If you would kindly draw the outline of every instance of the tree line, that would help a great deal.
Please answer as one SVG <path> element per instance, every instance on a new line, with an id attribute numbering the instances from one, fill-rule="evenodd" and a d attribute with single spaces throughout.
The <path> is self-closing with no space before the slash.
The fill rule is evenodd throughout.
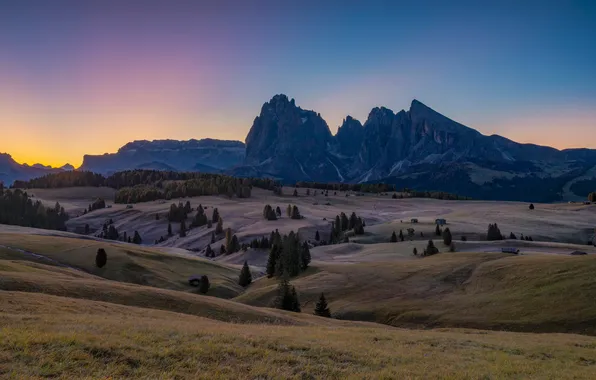
<path id="1" fill-rule="evenodd" d="M 46 207 L 39 201 L 33 201 L 31 197 L 26 192 L 19 189 L 5 189 L 0 186 L 0 224 L 16 225 L 20 226 L 47 229 L 59 230 L 66 231 L 66 222 L 69 218 L 63 207 L 57 201 L 54 207 Z"/>
<path id="2" fill-rule="evenodd" d="M 396 187 L 394 185 L 382 183 L 360 184 L 338 183 L 332 183 L 312 182 L 300 181 L 295 184 L 295 188 L 310 188 L 322 190 L 341 191 L 366 192 L 369 193 L 378 193 L 395 191 Z"/>

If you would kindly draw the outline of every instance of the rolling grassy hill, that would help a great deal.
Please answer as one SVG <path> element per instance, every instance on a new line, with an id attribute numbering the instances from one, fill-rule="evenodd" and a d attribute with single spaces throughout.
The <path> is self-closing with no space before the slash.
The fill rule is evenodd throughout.
<path id="1" fill-rule="evenodd" d="M 331 379 L 392 378 L 411 378 L 476 379 L 483 378 L 566 379 L 591 378 L 596 362 L 596 339 L 591 337 L 559 334 L 545 335 L 462 330 L 426 331 L 401 330 L 379 325 L 347 325 L 339 321 L 325 325 L 326 320 L 310 316 L 313 321 L 322 321 L 308 326 L 285 326 L 233 324 L 182 314 L 79 299 L 15 292 L 0 292 L 0 334 L 0 376 L 10 378 L 161 378 L 217 379 L 222 378 L 253 379 L 258 378 L 279 379 L 327 378 Z"/>
<path id="2" fill-rule="evenodd" d="M 211 285 L 210 294 L 223 298 L 232 298 L 242 290 L 237 284 L 239 269 L 192 256 L 172 253 L 164 253 L 158 249 L 124 243 L 54 236 L 35 235 L 0 233 L 0 245 L 14 250 L 4 250 L 5 258 L 32 260 L 52 264 L 58 264 L 74 268 L 93 275 L 116 281 L 150 286 L 167 289 L 189 291 L 193 289 L 187 282 L 189 275 L 208 275 Z M 95 256 L 98 248 L 104 248 L 108 256 L 108 264 L 103 268 L 96 268 L 95 263 Z M 30 253 L 43 256 L 50 260 L 40 259 Z"/>
<path id="3" fill-rule="evenodd" d="M 541 255 L 515 256 L 497 253 L 467 253 L 445 253 L 426 258 L 388 262 L 332 263 L 314 262 L 312 268 L 290 282 L 297 287 L 304 310 L 311 312 L 321 292 L 325 292 L 334 316 L 343 319 L 372 321 L 396 326 L 419 327 L 462 327 L 517 331 L 548 332 L 569 332 L 596 334 L 596 257 L 591 255 L 580 257 L 557 255 Z M 257 306 L 268 306 L 275 297 L 277 280 L 264 278 L 251 285 L 246 292 L 234 299 L 239 302 Z"/>

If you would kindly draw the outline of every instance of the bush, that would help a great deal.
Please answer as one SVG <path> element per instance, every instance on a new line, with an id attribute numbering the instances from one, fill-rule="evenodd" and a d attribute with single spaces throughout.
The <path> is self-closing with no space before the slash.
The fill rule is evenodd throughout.
<path id="1" fill-rule="evenodd" d="M 427 246 L 427 247 L 424 251 L 423 255 L 425 256 L 429 256 L 434 255 L 439 253 L 439 251 L 435 246 L 433 241 L 431 240 L 429 240 Z"/>
<path id="2" fill-rule="evenodd" d="M 535 208 L 534 204 L 530 204 L 529 207 L 530 210 L 534 210 Z"/>
<path id="3" fill-rule="evenodd" d="M 442 234 L 444 244 L 449 247 L 452 243 L 452 236 L 449 228 L 445 228 Z"/>
<path id="4" fill-rule="evenodd" d="M 99 268 L 103 268 L 107 263 L 107 255 L 106 251 L 102 248 L 100 248 L 97 250 L 96 259 L 95 257 L 96 266 Z"/>

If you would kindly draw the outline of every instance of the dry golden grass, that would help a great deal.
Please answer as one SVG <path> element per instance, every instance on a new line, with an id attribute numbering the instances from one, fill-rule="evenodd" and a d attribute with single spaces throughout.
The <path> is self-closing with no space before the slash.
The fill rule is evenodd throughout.
<path id="1" fill-rule="evenodd" d="M 210 294 L 224 298 L 231 298 L 239 293 L 243 289 L 237 285 L 239 269 L 227 266 L 208 260 L 192 256 L 171 253 L 167 254 L 153 248 L 124 243 L 52 236 L 0 233 L 0 245 L 28 251 L 45 256 L 57 262 L 86 272 L 98 276 L 112 280 L 176 290 L 189 291 L 194 289 L 187 284 L 188 277 L 192 275 L 208 275 L 211 285 Z M 96 268 L 95 263 L 95 256 L 98 248 L 104 248 L 108 256 L 107 265 L 103 268 Z M 5 258 L 40 261 L 32 256 L 14 251 L 10 253 L 0 251 L 0 259 Z"/>
<path id="2" fill-rule="evenodd" d="M 8 378 L 89 378 L 268 379 L 339 378 L 462 379 L 592 379 L 596 365 L 596 339 L 578 335 L 504 333 L 465 330 L 427 331 L 403 330 L 380 326 L 341 325 L 281 326 L 232 324 L 169 312 L 115 305 L 107 303 L 15 292 L 0 292 L 0 376 Z"/>
<path id="3" fill-rule="evenodd" d="M 394 262 L 380 262 L 344 264 L 314 263 L 315 267 L 293 280 L 305 310 L 312 311 L 320 293 L 325 292 L 332 311 L 338 318 L 373 321 L 397 326 L 420 327 L 463 327 L 504 330 L 542 332 L 571 332 L 596 335 L 596 282 L 593 277 L 596 272 L 596 256 L 578 257 L 555 255 L 515 256 L 493 253 L 446 253 L 427 258 Z M 257 306 L 268 306 L 275 295 L 276 279 L 260 279 L 234 300 Z"/>

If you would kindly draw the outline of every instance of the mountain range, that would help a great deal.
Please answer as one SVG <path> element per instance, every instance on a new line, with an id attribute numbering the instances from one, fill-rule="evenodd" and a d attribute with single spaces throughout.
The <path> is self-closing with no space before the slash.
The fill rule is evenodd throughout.
<path id="1" fill-rule="evenodd" d="M 124 145 L 117 153 L 100 155 L 85 155 L 80 169 L 106 174 L 127 169 L 145 169 L 228 173 L 236 176 L 273 177 L 288 183 L 299 181 L 334 182 L 385 182 L 420 190 L 446 191 L 481 199 L 548 201 L 584 199 L 588 192 L 596 189 L 596 150 L 584 149 L 558 150 L 550 147 L 518 143 L 497 135 L 488 136 L 448 118 L 416 100 L 412 101 L 410 108 L 396 113 L 385 107 L 372 108 L 364 124 L 348 115 L 334 136 L 319 113 L 301 108 L 285 95 L 276 95 L 263 105 L 244 142 L 208 139 L 183 141 L 170 140 L 136 141 Z M 16 179 L 27 179 L 60 169 L 18 165 L 6 154 L 0 157 L 0 179 L 8 183 Z"/>

